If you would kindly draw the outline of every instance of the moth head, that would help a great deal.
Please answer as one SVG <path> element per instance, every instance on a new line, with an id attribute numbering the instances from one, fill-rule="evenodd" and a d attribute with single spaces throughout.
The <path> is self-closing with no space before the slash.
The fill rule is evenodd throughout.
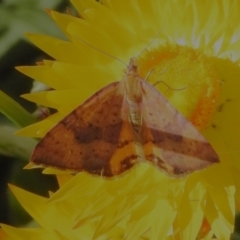
<path id="1" fill-rule="evenodd" d="M 127 68 L 127 72 L 130 73 L 132 72 L 137 73 L 138 71 L 138 67 L 136 62 L 136 58 L 130 58 L 129 64 Z"/>

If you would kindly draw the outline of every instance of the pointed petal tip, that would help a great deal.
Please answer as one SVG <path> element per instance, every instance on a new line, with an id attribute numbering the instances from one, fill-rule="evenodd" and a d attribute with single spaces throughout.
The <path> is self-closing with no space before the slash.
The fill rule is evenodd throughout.
<path id="1" fill-rule="evenodd" d="M 42 166 L 34 164 L 35 163 L 29 162 L 23 169 L 27 170 L 39 168 L 44 168 Z"/>
<path id="2" fill-rule="evenodd" d="M 45 12 L 50 16 L 52 16 L 52 10 L 48 8 L 45 8 Z"/>

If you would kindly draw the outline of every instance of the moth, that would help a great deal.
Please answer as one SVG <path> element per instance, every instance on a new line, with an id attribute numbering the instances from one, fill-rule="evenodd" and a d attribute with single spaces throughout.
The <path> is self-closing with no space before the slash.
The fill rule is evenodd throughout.
<path id="1" fill-rule="evenodd" d="M 148 161 L 160 170 L 174 177 L 185 175 L 198 170 L 203 169 L 215 163 L 219 163 L 219 157 L 210 144 L 188 120 L 172 106 L 164 96 L 153 86 L 139 76 L 138 69 L 135 58 L 132 58 L 121 81 L 111 83 L 94 94 L 51 129 L 38 144 L 32 154 L 31 161 L 36 164 L 44 166 L 49 166 L 65 170 L 70 170 L 76 172 L 83 171 L 108 177 L 119 175 L 138 163 Z"/>

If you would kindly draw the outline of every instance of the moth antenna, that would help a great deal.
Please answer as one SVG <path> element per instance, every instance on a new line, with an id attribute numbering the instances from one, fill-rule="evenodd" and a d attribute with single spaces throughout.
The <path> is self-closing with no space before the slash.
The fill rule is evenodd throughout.
<path id="1" fill-rule="evenodd" d="M 144 80 L 147 81 L 149 77 L 154 70 L 155 69 L 151 69 L 148 73 Z"/>
<path id="2" fill-rule="evenodd" d="M 155 74 L 159 76 L 164 75 L 167 71 L 169 69 L 165 68 L 161 73 L 158 73 L 154 68 L 153 70 Z"/>
<path id="3" fill-rule="evenodd" d="M 164 27 L 165 27 L 165 23 L 167 22 L 164 22 L 163 26 L 161 28 L 157 33 L 150 41 L 140 52 L 137 56 L 136 58 L 140 56 L 150 45 L 154 42 L 161 33 Z"/>
<path id="4" fill-rule="evenodd" d="M 160 83 L 162 83 L 166 86 L 171 90 L 175 91 L 179 91 L 184 90 L 190 86 L 188 85 L 185 86 L 185 87 L 177 89 L 171 88 L 168 84 L 161 80 L 160 80 L 156 82 L 152 85 L 155 86 Z"/>
<path id="5" fill-rule="evenodd" d="M 117 60 L 118 61 L 126 66 L 128 66 L 126 63 L 110 54 L 105 52 L 98 48 L 94 46 L 93 46 L 87 42 L 75 35 L 72 36 L 74 37 L 83 43 L 91 48 L 96 50 L 107 56 L 112 58 L 113 59 Z"/>
<path id="6" fill-rule="evenodd" d="M 162 75 L 167 71 L 167 67 L 162 73 L 158 74 L 155 70 L 156 69 L 151 69 L 148 73 L 144 80 L 147 81 L 147 80 L 152 73 L 153 72 L 157 75 Z"/>
<path id="7" fill-rule="evenodd" d="M 188 85 L 182 88 L 178 89 L 171 88 L 168 84 L 161 80 L 160 80 L 156 82 L 152 85 L 155 86 L 160 83 L 162 83 L 166 86 L 171 90 L 177 91 L 182 90 L 183 90 L 189 87 Z M 151 69 L 148 73 L 145 79 L 147 82 L 147 80 L 153 71 L 158 75 L 160 75 L 164 74 L 167 70 L 167 67 L 162 73 L 158 74 L 156 72 L 154 69 Z"/>

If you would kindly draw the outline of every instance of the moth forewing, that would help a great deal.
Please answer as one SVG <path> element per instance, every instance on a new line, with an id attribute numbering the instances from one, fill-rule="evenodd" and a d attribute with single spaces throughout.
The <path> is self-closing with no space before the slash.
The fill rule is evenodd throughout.
<path id="1" fill-rule="evenodd" d="M 67 116 L 48 132 L 46 136 L 42 139 L 36 147 L 32 155 L 31 161 L 37 164 L 75 171 L 86 171 L 92 174 L 104 175 L 108 177 L 120 174 L 131 168 L 134 165 L 140 162 L 145 161 L 151 162 L 156 167 L 172 176 L 181 176 L 204 168 L 215 163 L 219 162 L 219 157 L 207 141 L 188 120 L 173 107 L 162 94 L 146 81 L 140 78 L 135 60 L 131 58 L 123 79 L 118 83 L 112 83 L 97 92 Z"/>

